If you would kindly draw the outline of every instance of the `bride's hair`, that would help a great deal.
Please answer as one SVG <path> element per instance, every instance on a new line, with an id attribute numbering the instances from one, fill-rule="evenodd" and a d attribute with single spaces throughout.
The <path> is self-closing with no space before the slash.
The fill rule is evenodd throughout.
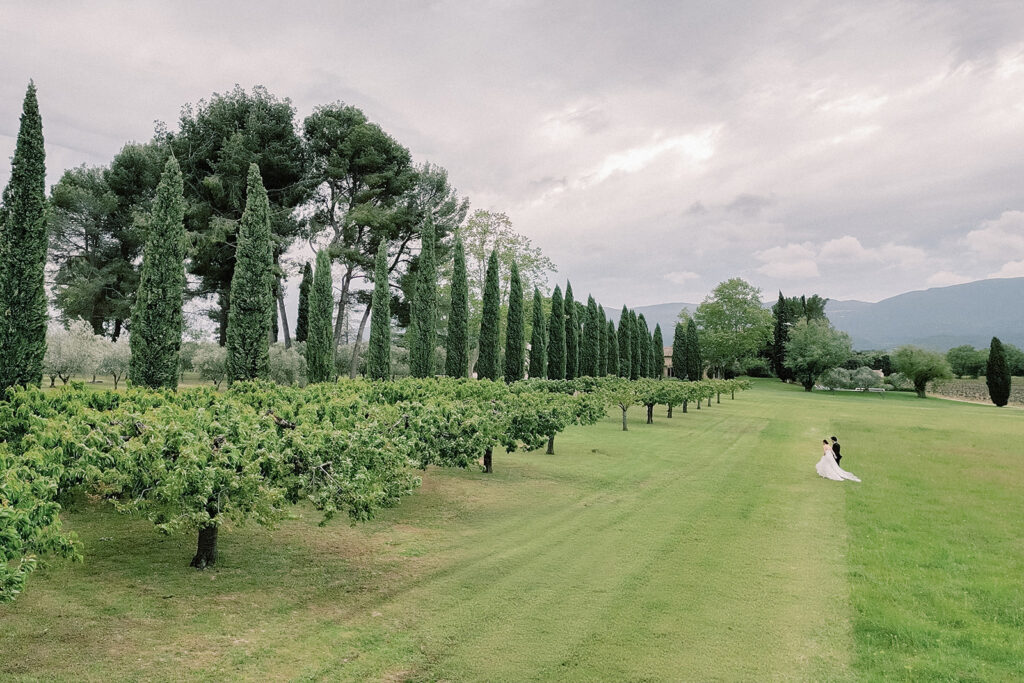
<path id="1" fill-rule="evenodd" d="M 823 440 L 823 444 L 827 445 L 829 440 L 825 439 Z"/>

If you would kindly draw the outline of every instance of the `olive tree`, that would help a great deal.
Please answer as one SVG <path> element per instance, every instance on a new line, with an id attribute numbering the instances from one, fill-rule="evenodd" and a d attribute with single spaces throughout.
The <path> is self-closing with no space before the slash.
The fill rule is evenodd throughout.
<path id="1" fill-rule="evenodd" d="M 818 377 L 827 371 L 841 365 L 850 355 L 852 351 L 850 336 L 832 327 L 826 319 L 800 320 L 789 329 L 789 340 L 784 344 L 785 351 L 784 366 L 792 371 L 794 376 L 808 392 L 812 390 Z"/>
<path id="2" fill-rule="evenodd" d="M 948 378 L 952 374 L 948 362 L 943 354 L 914 346 L 908 345 L 897 349 L 893 356 L 893 365 L 896 370 L 909 378 L 912 382 L 919 398 L 925 398 L 927 383 L 935 379 Z"/>

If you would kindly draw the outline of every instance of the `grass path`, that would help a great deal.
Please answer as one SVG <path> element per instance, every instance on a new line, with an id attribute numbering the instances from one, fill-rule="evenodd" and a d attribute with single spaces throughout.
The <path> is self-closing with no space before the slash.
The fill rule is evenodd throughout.
<path id="1" fill-rule="evenodd" d="M 900 396 L 812 395 L 775 383 L 759 382 L 755 390 L 721 404 L 643 425 L 641 409 L 631 410 L 630 432 L 620 432 L 618 417 L 558 436 L 555 454 L 496 455 L 494 475 L 430 469 L 419 492 L 371 524 L 318 527 L 309 511 L 272 532 L 249 526 L 223 533 L 219 568 L 201 574 L 188 569 L 192 538 L 158 537 L 148 523 L 123 518 L 85 502 L 67 517 L 86 545 L 84 565 L 56 564 L 35 576 L 17 603 L 0 607 L 0 678 L 106 680 L 252 679 L 465 681 L 856 680 L 877 678 L 1010 679 L 1024 675 L 1021 503 L 1024 481 L 1017 451 L 1024 413 Z M 821 481 L 813 472 L 821 438 L 834 432 L 844 441 L 844 465 L 865 479 L 861 486 Z"/>

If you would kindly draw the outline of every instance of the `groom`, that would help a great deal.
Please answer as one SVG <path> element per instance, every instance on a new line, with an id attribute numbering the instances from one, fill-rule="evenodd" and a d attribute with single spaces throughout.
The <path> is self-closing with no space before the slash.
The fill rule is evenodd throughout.
<path id="1" fill-rule="evenodd" d="M 840 453 L 841 449 L 841 445 L 838 441 L 836 436 L 832 436 L 831 439 L 832 442 L 831 447 L 837 466 L 840 462 L 842 457 Z"/>

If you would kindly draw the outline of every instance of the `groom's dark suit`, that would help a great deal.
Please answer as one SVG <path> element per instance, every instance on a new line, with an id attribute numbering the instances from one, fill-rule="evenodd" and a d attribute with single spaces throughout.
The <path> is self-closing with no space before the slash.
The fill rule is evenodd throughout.
<path id="1" fill-rule="evenodd" d="M 842 457 L 840 453 L 841 449 L 841 444 L 837 441 L 833 441 L 831 446 L 837 466 L 840 462 Z"/>

